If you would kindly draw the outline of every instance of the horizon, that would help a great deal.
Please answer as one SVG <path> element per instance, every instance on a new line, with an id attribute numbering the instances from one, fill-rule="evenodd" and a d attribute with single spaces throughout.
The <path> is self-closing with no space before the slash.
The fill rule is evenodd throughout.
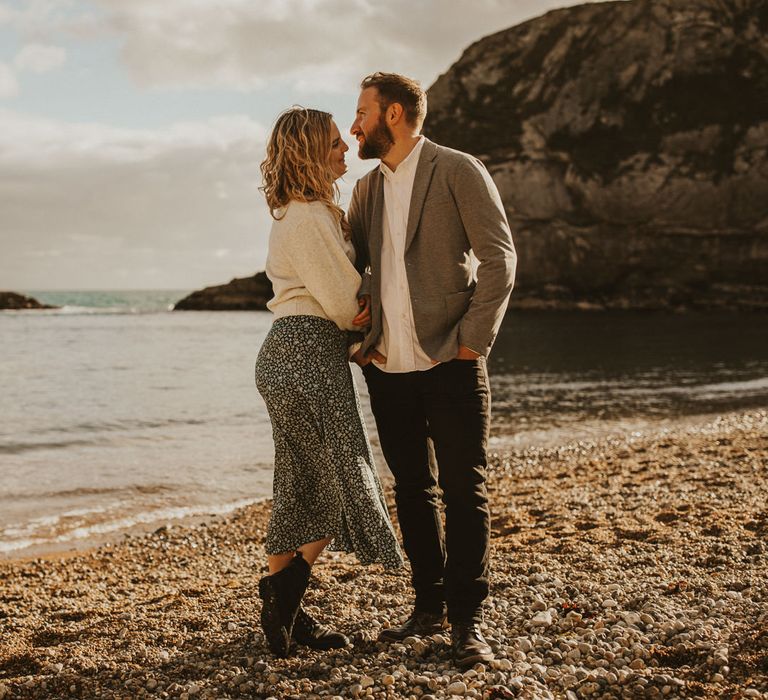
<path id="1" fill-rule="evenodd" d="M 118 292 L 122 293 L 131 292 L 185 292 L 190 288 L 164 288 L 160 287 L 152 288 L 89 288 L 81 287 L 79 288 L 54 288 L 56 289 L 37 288 L 6 290 L 0 290 L 4 292 L 14 292 L 29 295 L 37 293 L 79 293 L 100 292 L 104 293 L 109 292 Z M 205 286 L 218 286 L 214 284 Z"/>

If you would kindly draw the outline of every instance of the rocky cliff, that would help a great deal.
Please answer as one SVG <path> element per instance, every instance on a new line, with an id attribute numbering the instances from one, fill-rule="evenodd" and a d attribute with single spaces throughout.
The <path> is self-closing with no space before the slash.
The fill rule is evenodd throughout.
<path id="1" fill-rule="evenodd" d="M 246 278 L 236 278 L 227 284 L 209 287 L 192 293 L 174 305 L 174 310 L 262 310 L 266 308 L 266 303 L 273 295 L 271 283 L 264 272 L 260 272 L 253 276 Z"/>
<path id="2" fill-rule="evenodd" d="M 0 291 L 0 309 L 9 310 L 44 309 L 53 309 L 59 307 L 43 304 L 31 297 L 25 296 L 14 292 L 4 291 Z"/>
<path id="3" fill-rule="evenodd" d="M 428 91 L 429 111 L 424 131 L 433 141 L 481 156 L 495 179 L 510 217 L 520 257 L 517 297 L 596 302 L 616 306 L 715 305 L 768 308 L 768 0 L 632 0 L 590 4 L 558 10 L 477 41 Z"/>

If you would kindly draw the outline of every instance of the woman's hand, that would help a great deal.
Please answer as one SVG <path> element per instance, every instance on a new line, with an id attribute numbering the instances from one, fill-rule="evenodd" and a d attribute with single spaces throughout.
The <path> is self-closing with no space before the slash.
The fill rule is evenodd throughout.
<path id="1" fill-rule="evenodd" d="M 358 298 L 358 304 L 361 310 L 353 320 L 353 325 L 360 327 L 366 327 L 370 325 L 371 321 L 370 307 L 371 301 L 370 295 L 364 295 Z"/>
<path id="2" fill-rule="evenodd" d="M 375 361 L 380 364 L 386 364 L 386 357 L 376 350 L 371 348 L 365 356 L 359 348 L 352 356 L 350 359 L 361 367 L 368 365 L 371 361 Z"/>

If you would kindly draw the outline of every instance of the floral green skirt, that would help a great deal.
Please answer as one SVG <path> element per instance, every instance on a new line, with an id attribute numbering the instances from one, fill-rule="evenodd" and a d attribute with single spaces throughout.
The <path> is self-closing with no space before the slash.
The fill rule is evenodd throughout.
<path id="1" fill-rule="evenodd" d="M 362 564 L 380 563 L 389 569 L 402 565 L 403 559 L 383 497 L 347 356 L 346 334 L 329 320 L 304 315 L 276 318 L 258 355 L 255 374 L 257 387 L 266 404 L 272 424 L 275 449 L 273 506 L 266 539 L 267 554 L 292 552 L 305 543 L 331 537 L 330 549 L 355 553 Z"/>

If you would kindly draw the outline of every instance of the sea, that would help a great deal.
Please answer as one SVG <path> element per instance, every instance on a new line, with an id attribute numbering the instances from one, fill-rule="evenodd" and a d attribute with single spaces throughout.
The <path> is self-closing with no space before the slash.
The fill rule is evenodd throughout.
<path id="1" fill-rule="evenodd" d="M 0 312 L 0 558 L 20 558 L 84 548 L 162 525 L 222 515 L 270 496 L 273 454 L 270 421 L 254 384 L 254 360 L 272 321 L 269 312 L 173 312 L 172 305 L 190 290 L 136 291 L 25 291 L 29 294 L 60 309 Z M 512 311 L 507 314 L 489 362 L 493 400 L 492 451 L 594 440 L 614 434 L 650 430 L 708 418 L 729 411 L 768 406 L 768 314 L 724 313 Z M 362 374 L 355 368 L 355 377 L 379 468 L 386 475 Z"/>

